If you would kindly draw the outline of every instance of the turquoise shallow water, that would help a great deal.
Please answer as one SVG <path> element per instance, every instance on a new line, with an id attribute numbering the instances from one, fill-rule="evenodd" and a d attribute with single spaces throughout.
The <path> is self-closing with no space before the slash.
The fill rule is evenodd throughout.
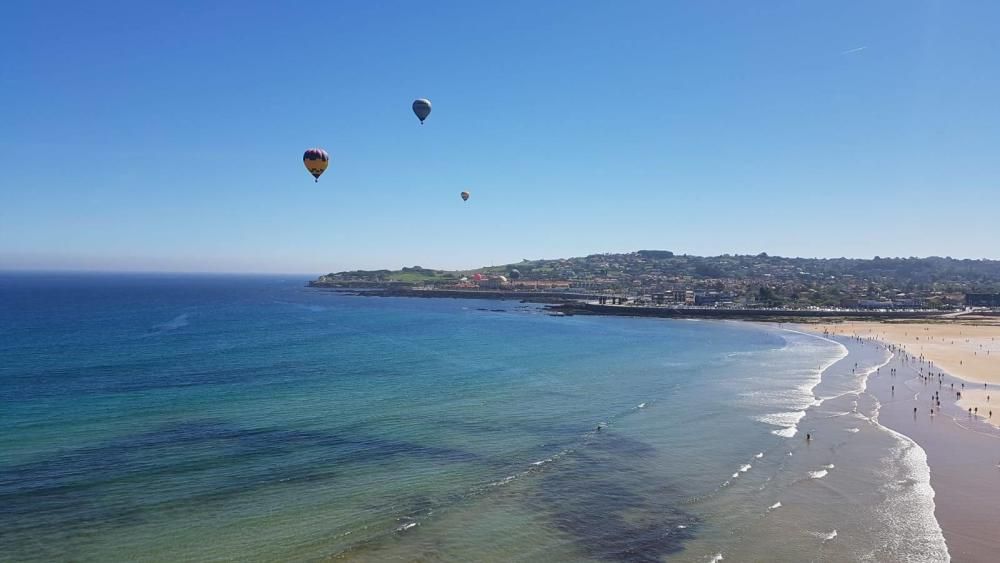
<path id="1" fill-rule="evenodd" d="M 44 277 L 24 274 L 0 277 L 0 553 L 12 560 L 539 560 L 708 560 L 758 554 L 838 560 L 878 545 L 879 504 L 903 497 L 890 491 L 874 501 L 861 494 L 886 471 L 913 471 L 891 451 L 901 440 L 861 420 L 872 432 L 836 430 L 858 445 L 825 452 L 803 449 L 799 425 L 821 431 L 861 397 L 856 374 L 846 372 L 843 345 L 792 332 L 738 323 L 551 316 L 535 305 L 467 300 L 362 298 L 306 289 L 301 278 L 67 275 Z M 855 519 L 867 502 L 872 510 L 849 536 L 828 537 L 840 520 Z M 820 479 L 809 476 L 833 456 L 850 464 Z M 824 491 L 835 499 L 858 498 L 854 505 L 825 510 Z M 783 520 L 773 503 L 783 498 L 787 514 L 809 514 Z M 874 365 L 885 358 L 852 354 L 851 360 Z M 919 498 L 900 510 L 928 509 Z M 835 483 L 837 471 L 851 478 Z"/>

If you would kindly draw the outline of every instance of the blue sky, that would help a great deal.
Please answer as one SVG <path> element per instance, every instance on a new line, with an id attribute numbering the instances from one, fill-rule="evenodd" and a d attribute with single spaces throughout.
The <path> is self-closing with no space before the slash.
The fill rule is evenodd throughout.
<path id="1" fill-rule="evenodd" d="M 81 269 L 316 273 L 358 267 L 473 267 L 521 260 L 653 248 L 696 254 L 757 253 L 803 256 L 941 255 L 1000 258 L 1000 32 L 1000 2 L 668 2 L 644 2 L 29 2 L 7 3 L 0 19 L 0 269 Z M 302 151 L 317 145 L 331 153 L 331 167 L 316 185 L 301 163 Z M 423 128 L 409 110 L 413 98 L 430 97 L 435 109 Z"/>

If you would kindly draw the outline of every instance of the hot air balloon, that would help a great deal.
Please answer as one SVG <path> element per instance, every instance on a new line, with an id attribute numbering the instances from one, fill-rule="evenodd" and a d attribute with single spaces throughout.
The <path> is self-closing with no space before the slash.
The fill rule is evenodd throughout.
<path id="1" fill-rule="evenodd" d="M 521 272 L 517 269 L 511 269 L 509 273 L 511 279 L 516 280 L 518 280 L 521 276 Z"/>
<path id="2" fill-rule="evenodd" d="M 484 278 L 482 274 L 478 273 L 477 273 L 473 275 L 473 280 L 477 282 L 482 281 Z"/>
<path id="3" fill-rule="evenodd" d="M 463 200 L 464 201 L 468 201 L 470 194 L 468 191 L 462 191 L 460 195 Z"/>
<path id="4" fill-rule="evenodd" d="M 308 171 L 313 175 L 317 183 L 319 178 L 327 168 L 329 163 L 329 156 L 327 152 L 320 148 L 312 148 L 305 151 L 303 158 L 304 164 Z"/>
<path id="5" fill-rule="evenodd" d="M 431 112 L 431 102 L 427 99 L 418 99 L 413 102 L 412 107 L 413 111 L 420 121 L 421 125 L 425 121 Z"/>

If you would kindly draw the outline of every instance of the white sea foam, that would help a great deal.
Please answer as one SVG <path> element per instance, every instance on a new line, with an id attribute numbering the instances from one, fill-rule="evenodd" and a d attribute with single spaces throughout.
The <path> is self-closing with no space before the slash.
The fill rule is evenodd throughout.
<path id="1" fill-rule="evenodd" d="M 742 464 L 739 470 L 741 473 L 749 471 L 752 467 L 752 465 L 750 464 Z"/>
<path id="2" fill-rule="evenodd" d="M 878 426 L 896 438 L 899 444 L 888 454 L 888 462 L 882 467 L 886 480 L 896 482 L 894 494 L 888 496 L 883 504 L 877 509 L 894 530 L 905 530 L 903 534 L 888 534 L 887 538 L 893 548 L 902 552 L 914 545 L 920 545 L 922 558 L 913 560 L 926 562 L 947 561 L 951 558 L 940 527 L 935 515 L 934 491 L 930 484 L 930 470 L 924 450 L 910 438 L 888 427 Z M 903 472 L 901 480 L 898 472 Z"/>
<path id="3" fill-rule="evenodd" d="M 772 425 L 786 427 L 796 425 L 806 414 L 804 410 L 800 410 L 796 411 L 771 413 L 756 417 L 757 421 Z"/>
<path id="4" fill-rule="evenodd" d="M 768 508 L 769 511 L 772 510 L 779 508 L 783 505 L 782 504 L 780 501 L 775 503 Z"/>
<path id="5" fill-rule="evenodd" d="M 825 542 L 830 541 L 837 537 L 837 530 L 833 529 L 832 531 L 828 532 L 809 532 L 813 536 L 821 539 Z"/>
<path id="6" fill-rule="evenodd" d="M 797 432 L 797 427 L 792 427 L 784 428 L 777 430 L 772 430 L 771 433 L 775 435 L 787 438 L 791 438 L 795 436 Z M 793 455 L 790 452 L 789 455 Z"/>
<path id="7" fill-rule="evenodd" d="M 823 470 L 811 471 L 809 473 L 809 477 L 812 479 L 819 479 L 823 478 L 828 475 L 828 471 L 824 469 Z"/>
<path id="8" fill-rule="evenodd" d="M 737 472 L 733 474 L 732 475 L 731 479 L 732 478 L 734 479 L 739 477 L 739 472 Z"/>
<path id="9" fill-rule="evenodd" d="M 416 522 L 408 522 L 396 528 L 397 533 L 398 532 L 403 532 L 418 525 L 417 524 Z"/>
<path id="10" fill-rule="evenodd" d="M 816 383 L 811 375 L 809 380 L 792 383 L 787 381 L 790 376 L 801 377 L 801 372 L 789 373 L 774 373 L 777 378 L 769 376 L 763 376 L 751 381 L 761 386 L 760 388 L 743 392 L 741 396 L 759 405 L 788 410 L 801 410 L 816 404 L 816 398 L 811 392 Z M 770 371 L 771 366 L 763 366 L 763 369 Z"/>
<path id="11" fill-rule="evenodd" d="M 829 469 L 834 469 L 835 467 L 835 465 L 831 463 L 832 464 L 827 464 L 823 466 L 824 468 Z"/>
<path id="12" fill-rule="evenodd" d="M 498 481 L 492 482 L 487 486 L 493 487 L 502 486 L 516 479 L 519 476 L 515 474 L 516 475 L 510 475 Z"/>
<path id="13" fill-rule="evenodd" d="M 860 431 L 860 429 L 855 427 L 851 427 L 853 428 L 846 428 L 845 431 L 848 432 L 852 433 L 856 433 Z"/>
<path id="14" fill-rule="evenodd" d="M 882 468 L 886 482 L 892 483 L 895 490 L 877 509 L 888 523 L 891 530 L 904 532 L 884 535 L 889 544 L 889 552 L 902 553 L 912 552 L 914 546 L 919 545 L 919 556 L 910 560 L 925 562 L 949 561 L 950 557 L 940 526 L 935 516 L 934 491 L 930 484 L 930 470 L 924 450 L 910 438 L 878 423 L 878 418 L 881 405 L 876 399 L 873 415 L 868 420 L 897 439 L 899 445 L 887 453 L 886 463 Z M 867 378 L 892 361 L 897 355 L 891 353 L 883 363 L 863 371 L 860 378 L 861 390 L 867 390 Z M 836 537 L 836 529 L 823 539 L 827 541 Z M 846 429 L 853 432 L 860 430 Z"/>
<path id="15" fill-rule="evenodd" d="M 646 403 L 645 402 L 638 404 L 637 408 L 641 409 L 646 407 Z"/>
<path id="16" fill-rule="evenodd" d="M 758 452 L 754 457 L 758 459 L 762 458 L 764 455 L 764 453 L 762 452 Z"/>
<path id="17" fill-rule="evenodd" d="M 724 557 L 721 553 L 716 553 L 709 561 L 709 563 L 717 563 L 721 561 L 723 561 Z"/>
<path id="18" fill-rule="evenodd" d="M 828 342 L 837 346 L 837 353 L 815 371 L 812 383 L 807 391 L 814 397 L 812 402 L 816 407 L 823 403 L 824 398 L 815 397 L 814 392 L 815 387 L 821 382 L 823 373 L 829 368 L 841 360 L 849 355 L 848 348 L 838 341 L 815 334 L 789 329 L 783 329 L 789 332 L 807 336 Z"/>
<path id="19" fill-rule="evenodd" d="M 806 414 L 804 410 L 795 411 L 771 413 L 755 417 L 756 421 L 775 426 L 783 427 L 777 430 L 772 430 L 772 434 L 788 438 L 794 437 L 798 430 L 797 425 Z"/>
<path id="20" fill-rule="evenodd" d="M 677 528 L 680 529 L 686 529 L 687 527 L 686 525 L 680 524 L 682 525 L 677 525 Z"/>

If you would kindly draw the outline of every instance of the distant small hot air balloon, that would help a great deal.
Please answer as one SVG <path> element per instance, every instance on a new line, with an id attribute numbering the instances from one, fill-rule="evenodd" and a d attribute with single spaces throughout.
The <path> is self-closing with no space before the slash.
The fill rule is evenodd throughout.
<path id="1" fill-rule="evenodd" d="M 420 121 L 421 125 L 425 121 L 431 112 L 431 102 L 427 99 L 418 99 L 413 102 L 412 107 L 413 111 Z"/>
<path id="2" fill-rule="evenodd" d="M 319 178 L 327 168 L 329 163 L 329 156 L 327 152 L 320 148 L 312 148 L 305 151 L 303 158 L 304 164 L 308 171 L 313 175 L 317 183 Z"/>
<path id="3" fill-rule="evenodd" d="M 464 201 L 468 201 L 470 194 L 468 191 L 462 191 L 460 195 L 463 200 Z"/>

